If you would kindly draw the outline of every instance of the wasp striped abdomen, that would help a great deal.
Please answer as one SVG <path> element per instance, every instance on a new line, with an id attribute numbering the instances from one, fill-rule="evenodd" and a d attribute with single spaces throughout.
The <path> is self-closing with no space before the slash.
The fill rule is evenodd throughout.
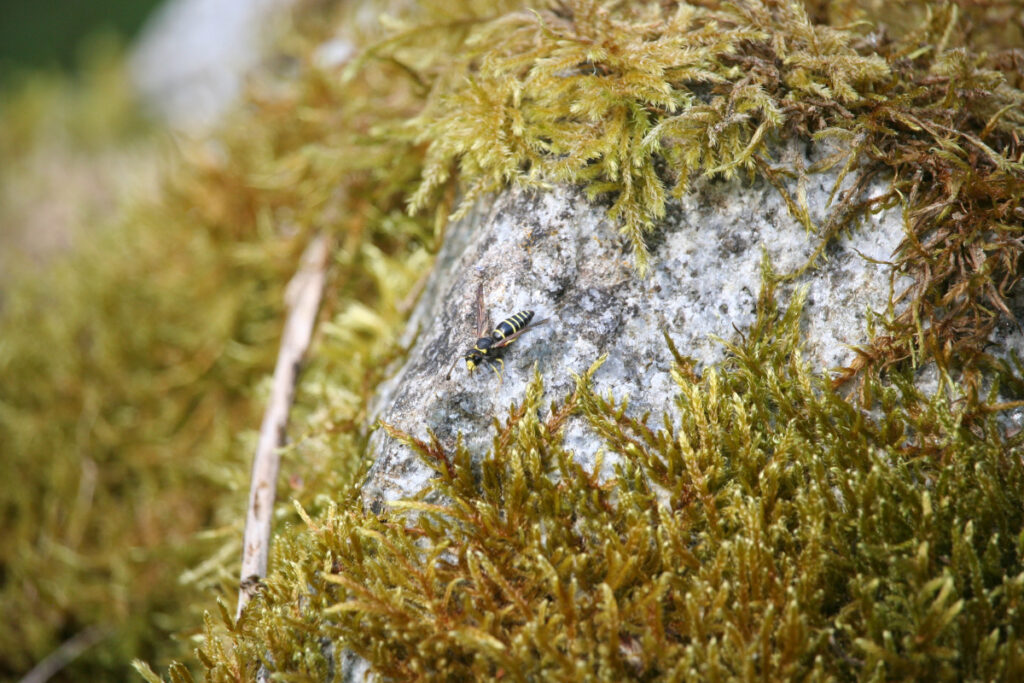
<path id="1" fill-rule="evenodd" d="M 534 311 L 521 311 L 499 323 L 495 328 L 491 334 L 492 343 L 496 343 L 505 339 L 521 331 L 527 326 L 534 315 Z"/>

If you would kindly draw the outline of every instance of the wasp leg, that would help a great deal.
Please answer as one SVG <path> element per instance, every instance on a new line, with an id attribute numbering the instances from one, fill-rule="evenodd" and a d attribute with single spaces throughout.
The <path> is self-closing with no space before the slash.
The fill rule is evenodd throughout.
<path id="1" fill-rule="evenodd" d="M 501 365 L 501 369 L 503 372 L 504 368 L 503 360 L 499 358 L 495 358 L 493 359 L 488 359 L 488 366 L 495 372 L 499 379 L 499 383 L 503 384 L 503 379 L 502 372 L 497 369 L 495 362 Z"/>

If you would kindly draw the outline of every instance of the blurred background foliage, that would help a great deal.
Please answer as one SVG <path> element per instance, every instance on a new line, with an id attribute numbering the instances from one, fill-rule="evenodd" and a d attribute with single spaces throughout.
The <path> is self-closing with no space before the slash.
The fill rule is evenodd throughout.
<path id="1" fill-rule="evenodd" d="M 283 291 L 312 229 L 327 230 L 337 242 L 336 261 L 323 313 L 336 358 L 326 353 L 318 362 L 333 372 L 332 386 L 305 386 L 297 413 L 320 412 L 345 448 L 304 449 L 305 464 L 282 486 L 305 504 L 357 470 L 360 435 L 353 430 L 406 313 L 398 306 L 429 263 L 430 221 L 406 217 L 402 200 L 418 173 L 417 149 L 391 128 L 411 116 L 409 96 L 396 82 L 395 67 L 369 71 L 342 90 L 339 72 L 313 68 L 314 51 L 338 25 L 348 25 L 336 4 L 312 2 L 296 13 L 295 23 L 277 46 L 281 70 L 253 80 L 247 104 L 206 139 L 188 140 L 170 135 L 144 116 L 126 71 L 124 51 L 117 40 L 95 40 L 74 72 L 45 68 L 7 82 L 0 108 L 0 482 L 0 680 L 16 679 L 41 661 L 58 671 L 55 681 L 128 679 L 132 656 L 164 664 L 190 648 L 213 596 L 233 596 L 252 449 L 281 332 Z"/>

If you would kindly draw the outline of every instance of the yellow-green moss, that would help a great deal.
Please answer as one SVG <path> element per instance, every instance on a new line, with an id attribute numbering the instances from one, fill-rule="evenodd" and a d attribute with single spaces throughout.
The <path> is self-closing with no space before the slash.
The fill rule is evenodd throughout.
<path id="1" fill-rule="evenodd" d="M 0 231 L 0 286 L 53 253 L 67 248 L 78 230 L 87 230 L 116 211 L 120 201 L 130 193 L 139 194 L 151 186 L 155 167 L 151 129 L 142 115 L 125 73 L 119 48 L 109 40 L 92 42 L 81 76 L 75 80 L 53 73 L 35 73 L 5 82 L 0 95 Z"/>
<path id="2" fill-rule="evenodd" d="M 320 71 L 274 89 L 227 123 L 216 148 L 196 145 L 166 165 L 159 198 L 131 205 L 71 236 L 71 251 L 53 256 L 44 270 L 4 281 L 0 306 L 0 474 L 7 483 L 0 494 L 3 625 L 0 629 L 0 678 L 17 677 L 68 639 L 99 625 L 102 637 L 61 673 L 67 681 L 119 679 L 133 655 L 164 664 L 182 651 L 176 638 L 193 636 L 208 595 L 235 591 L 244 497 L 251 459 L 251 430 L 256 429 L 280 333 L 283 291 L 307 237 L 316 229 L 328 230 L 338 246 L 321 337 L 331 345 L 310 364 L 316 379 L 302 386 L 295 420 L 317 426 L 317 433 L 295 444 L 304 464 L 282 488 L 312 507 L 323 492 L 347 484 L 360 465 L 363 404 L 379 378 L 383 362 L 401 352 L 392 343 L 404 318 L 403 299 L 430 262 L 426 246 L 434 239 L 429 222 L 406 216 L 403 201 L 418 173 L 420 152 L 387 130 L 413 114 L 390 65 L 370 67 L 342 89 Z M 3 112 L 22 121 L 26 107 L 12 106 Z M 60 122 L 42 128 L 52 134 L 63 129 Z M 28 104 L 39 100 L 29 82 Z"/>
<path id="3" fill-rule="evenodd" d="M 189 650 L 166 634 L 199 638 L 198 659 L 169 667 L 172 680 L 189 680 L 192 666 L 212 680 L 250 680 L 259 661 L 296 680 L 322 680 L 328 672 L 327 644 L 358 650 L 381 672 L 399 677 L 688 676 L 1013 679 L 1024 670 L 1020 646 L 1024 540 L 1020 436 L 1003 433 L 988 394 L 951 401 L 949 372 L 972 380 L 990 364 L 982 346 L 1018 277 L 1023 120 L 1019 64 L 1011 51 L 1013 30 L 990 20 L 1006 7 L 899 2 L 908 29 L 886 33 L 858 20 L 884 17 L 892 3 L 694 3 L 500 2 L 422 3 L 343 77 L 313 67 L 314 47 L 338 20 L 326 3 L 288 44 L 299 75 L 252 93 L 245 111 L 228 121 L 216 146 L 191 149 L 168 173 L 159 202 L 125 210 L 34 283 L 10 285 L 0 313 L 0 476 L 24 485 L 4 488 L 3 498 L 2 671 L 16 672 L 96 622 L 111 633 L 66 672 L 69 678 L 108 678 L 132 654 L 162 666 Z M 642 265 L 646 233 L 695 174 L 761 174 L 783 190 L 782 177 L 831 167 L 856 178 L 825 225 L 813 226 L 799 194 L 787 197 L 792 213 L 827 242 L 869 210 L 903 202 L 910 231 L 896 261 L 916 279 L 907 316 L 881 322 L 859 365 L 859 406 L 850 403 L 799 365 L 798 300 L 777 320 L 768 277 L 759 322 L 726 364 L 700 378 L 677 366 L 678 417 L 654 428 L 628 416 L 618 398 L 593 395 L 587 378 L 548 411 L 539 378 L 500 427 L 491 453 L 448 452 L 424 435 L 403 435 L 439 473 L 432 487 L 446 503 L 411 502 L 380 519 L 362 513 L 355 486 L 366 452 L 365 406 L 388 360 L 402 356 L 394 340 L 458 191 L 466 201 L 509 183 L 571 182 L 607 196 Z M 282 495 L 297 499 L 303 512 L 281 509 L 271 578 L 239 623 L 191 617 L 217 594 L 233 598 L 244 489 L 262 385 L 276 349 L 281 290 L 309 233 L 330 230 L 338 245 L 323 327 L 299 393 Z M 623 462 L 606 482 L 575 463 L 557 431 L 570 414 L 582 415 Z M 811 169 L 781 169 L 770 156 L 774 141 L 815 136 L 838 140 L 844 152 Z M 928 399 L 912 388 L 908 357 L 937 359 L 942 390 Z M 1020 394 L 1020 368 L 994 367 L 996 383 Z M 856 189 L 890 173 L 891 193 L 868 199 Z"/>
<path id="4" fill-rule="evenodd" d="M 199 653 L 211 681 L 251 680 L 261 662 L 292 680 L 330 680 L 324 643 L 350 648 L 369 660 L 376 672 L 400 680 L 622 680 L 801 679 L 1012 680 L 1024 673 L 1024 612 L 1024 476 L 1020 434 L 1007 439 L 993 416 L 967 413 L 947 376 L 932 399 L 921 398 L 907 374 L 895 375 L 887 386 L 868 381 L 884 411 L 872 419 L 802 365 L 799 352 L 800 296 L 778 317 L 768 284 L 751 337 L 720 367 L 697 379 L 676 365 L 676 415 L 655 426 L 628 416 L 620 398 L 593 394 L 589 371 L 572 394 L 547 407 L 539 374 L 498 427 L 493 450 L 481 455 L 389 430 L 412 447 L 437 475 L 428 490 L 378 517 L 363 511 L 354 490 L 279 538 L 277 571 L 237 625 L 224 610 L 221 625 L 208 621 L 208 640 Z M 562 442 L 561 428 L 570 415 L 582 415 L 620 461 L 608 481 L 579 465 Z"/>

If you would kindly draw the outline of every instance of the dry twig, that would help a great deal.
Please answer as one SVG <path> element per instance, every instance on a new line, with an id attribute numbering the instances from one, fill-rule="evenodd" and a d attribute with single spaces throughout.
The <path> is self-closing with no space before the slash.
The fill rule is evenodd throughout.
<path id="1" fill-rule="evenodd" d="M 240 617 L 245 606 L 257 590 L 260 579 L 266 576 L 272 519 L 280 457 L 280 448 L 285 444 L 287 423 L 301 362 L 311 339 L 313 328 L 325 285 L 329 240 L 321 234 L 315 237 L 304 253 L 298 270 L 288 285 L 285 295 L 288 314 L 274 373 L 271 393 L 261 426 L 259 439 L 254 458 L 244 538 L 239 596 L 236 618 Z"/>

